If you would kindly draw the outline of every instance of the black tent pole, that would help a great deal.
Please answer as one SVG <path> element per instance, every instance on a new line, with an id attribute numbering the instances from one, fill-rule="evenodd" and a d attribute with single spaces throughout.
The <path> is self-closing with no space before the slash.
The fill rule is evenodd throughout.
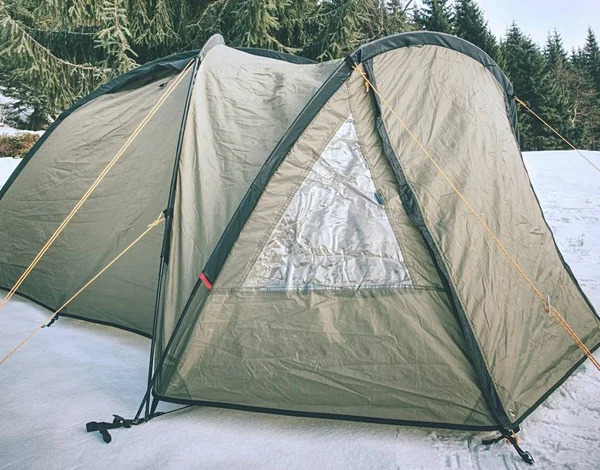
<path id="1" fill-rule="evenodd" d="M 114 414 L 114 418 L 112 422 L 96 422 L 94 421 L 86 423 L 86 428 L 87 432 L 93 432 L 98 431 L 102 435 L 104 442 L 110 443 L 112 439 L 108 431 L 110 429 L 114 429 L 123 427 L 126 428 L 146 422 L 156 416 L 164 413 L 155 414 L 156 406 L 158 405 L 159 399 L 155 396 L 152 401 L 151 412 L 147 412 L 148 416 L 142 419 L 139 418 L 145 406 L 149 407 L 151 391 L 158 377 L 158 375 L 166 359 L 168 353 L 174 343 L 178 332 L 183 322 L 202 283 L 200 279 L 198 279 L 175 326 L 167 344 L 158 362 L 156 370 L 152 375 L 148 386 L 134 419 L 126 419 Z"/>
<path id="2" fill-rule="evenodd" d="M 162 287 L 165 268 L 169 261 L 169 254 L 174 205 L 177 182 L 178 169 L 181 155 L 184 133 L 190 106 L 192 93 L 196 75 L 200 61 L 199 55 L 197 55 L 194 60 L 190 81 L 188 88 L 183 114 L 178 137 L 167 206 L 165 212 L 165 226 L 161 251 L 157 288 L 154 310 L 151 343 L 148 373 L 147 384 L 149 389 L 151 385 L 154 362 L 155 348 L 158 320 L 158 316 L 162 302 Z M 150 410 L 149 400 L 146 400 L 145 418 L 149 418 Z"/>
<path id="3" fill-rule="evenodd" d="M 149 409 L 151 390 L 155 383 L 158 376 L 158 374 L 164 363 L 168 353 L 175 341 L 176 336 L 191 305 L 202 283 L 198 278 L 193 289 L 175 326 L 168 342 L 157 364 L 156 371 L 151 375 L 146 392 L 134 419 L 134 421 L 137 421 L 143 409 L 144 405 Z M 150 418 L 149 414 L 145 417 Z"/>

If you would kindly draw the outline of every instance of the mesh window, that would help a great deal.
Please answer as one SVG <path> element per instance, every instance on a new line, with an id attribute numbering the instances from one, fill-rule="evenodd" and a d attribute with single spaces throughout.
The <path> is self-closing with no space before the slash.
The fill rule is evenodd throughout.
<path id="1" fill-rule="evenodd" d="M 399 246 L 373 182 L 372 177 L 361 150 L 352 115 L 350 115 L 330 141 L 299 188 L 261 252 L 243 284 L 243 288 L 276 289 L 333 289 L 367 287 L 411 287 L 411 281 Z"/>

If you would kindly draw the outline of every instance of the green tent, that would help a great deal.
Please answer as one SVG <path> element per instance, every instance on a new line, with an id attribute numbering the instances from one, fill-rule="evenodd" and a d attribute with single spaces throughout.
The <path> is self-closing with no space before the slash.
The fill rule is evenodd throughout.
<path id="1" fill-rule="evenodd" d="M 513 430 L 579 366 L 586 356 L 552 316 L 517 269 L 521 268 L 592 351 L 600 344 L 600 321 L 559 252 L 531 186 L 520 152 L 512 86 L 492 59 L 476 47 L 451 35 L 422 32 L 396 35 L 361 46 L 345 60 L 320 63 L 271 51 L 229 48 L 216 36 L 200 51 L 178 54 L 144 65 L 108 83 L 64 113 L 22 162 L 0 194 L 0 287 L 11 288 L 59 224 L 176 78 L 184 77 L 18 290 L 20 294 L 51 309 L 57 308 L 165 211 L 165 231 L 155 230 L 80 295 L 61 314 L 131 330 L 152 337 L 150 394 L 158 401 L 399 424 L 475 430 Z M 465 199 L 515 260 L 509 259 L 466 204 Z"/>

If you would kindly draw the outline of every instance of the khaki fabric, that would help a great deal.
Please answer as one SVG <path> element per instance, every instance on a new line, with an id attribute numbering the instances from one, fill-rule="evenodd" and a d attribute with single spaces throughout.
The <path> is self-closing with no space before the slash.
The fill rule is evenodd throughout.
<path id="1" fill-rule="evenodd" d="M 185 134 L 179 171 L 171 246 L 171 261 L 168 268 L 158 349 L 168 340 L 174 324 L 182 310 L 200 273 L 244 195 L 274 147 L 312 96 L 337 66 L 337 61 L 312 65 L 298 65 L 268 58 L 255 56 L 218 44 L 208 52 L 197 73 Z"/>
<path id="2" fill-rule="evenodd" d="M 274 175 L 239 238 L 201 311 L 193 311 L 194 322 L 188 322 L 163 372 L 158 395 L 183 400 L 200 400 L 285 410 L 426 422 L 491 426 L 495 424 L 488 411 L 469 360 L 461 331 L 422 238 L 402 209 L 397 189 L 374 128 L 374 118 L 369 95 L 365 95 L 362 80 L 355 76 L 335 94 L 305 131 Z M 329 141 L 352 111 L 362 145 L 376 185 L 385 200 L 384 205 L 417 286 L 413 288 L 268 291 L 244 288 L 244 279 L 291 199 Z"/>
<path id="3" fill-rule="evenodd" d="M 101 96 L 79 108 L 56 128 L 24 168 L 0 202 L 0 287 L 11 288 L 56 229 L 164 93 L 170 76 L 139 87 L 131 86 L 126 90 Z M 29 296 L 51 308 L 57 308 L 144 231 L 166 207 L 178 135 L 191 71 L 187 75 L 81 208 L 23 284 L 19 292 Z M 162 225 L 155 229 L 72 302 L 65 311 L 92 320 L 106 322 L 147 334 L 151 333 L 160 251 L 164 229 Z"/>
<path id="4" fill-rule="evenodd" d="M 544 312 L 542 302 L 388 108 L 377 102 L 349 61 L 302 65 L 248 54 L 216 42 L 202 58 L 195 77 L 177 172 L 170 255 L 163 280 L 155 356 L 160 358 L 169 339 L 174 340 L 152 390 L 160 399 L 211 403 L 455 427 L 498 428 L 518 421 L 549 394 L 584 355 L 566 332 Z M 538 287 L 591 349 L 600 342 L 600 322 L 564 265 L 532 189 L 507 115 L 506 79 L 481 51 L 452 36 L 411 32 L 364 46 L 351 56 L 373 72 L 377 88 Z M 52 131 L 0 200 L 0 287 L 10 289 L 50 236 L 163 94 L 176 66 L 182 66 L 193 53 L 182 53 L 123 77 L 127 86 L 87 101 Z M 191 81 L 190 71 L 27 278 L 19 292 L 53 309 L 61 305 L 143 231 L 166 208 L 183 112 Z M 69 314 L 151 334 L 163 229 L 161 225 L 80 295 L 67 309 Z M 197 279 L 204 268 L 214 273 L 213 288 Z M 177 335 L 172 334 L 185 306 L 189 307 Z"/>
<path id="5" fill-rule="evenodd" d="M 600 329 L 598 320 L 564 267 L 535 197 L 507 116 L 504 92 L 484 66 L 460 53 L 436 45 L 398 49 L 375 57 L 373 65 L 378 90 L 428 150 L 544 295 L 549 295 L 553 303 L 590 349 L 600 341 Z M 568 334 L 544 312 L 542 303 L 518 272 L 387 108 L 382 104 L 383 120 L 399 162 L 422 211 L 428 230 L 431 234 L 448 270 L 496 388 L 511 419 L 516 420 L 554 386 L 583 355 Z"/>

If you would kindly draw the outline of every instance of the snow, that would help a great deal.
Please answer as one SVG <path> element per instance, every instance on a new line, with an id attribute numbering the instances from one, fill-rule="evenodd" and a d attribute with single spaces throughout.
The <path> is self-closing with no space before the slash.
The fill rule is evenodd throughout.
<path id="1" fill-rule="evenodd" d="M 31 133 L 41 135 L 45 132 L 43 131 L 36 131 L 22 130 L 16 129 L 12 127 L 3 125 L 0 122 L 0 135 L 16 135 L 20 134 Z"/>
<path id="2" fill-rule="evenodd" d="M 128 430 L 120 429 L 112 432 L 113 441 L 109 446 L 103 443 L 98 433 L 85 433 L 85 422 L 109 420 L 113 413 L 132 418 L 145 390 L 149 340 L 109 327 L 63 318 L 50 329 L 41 331 L 0 368 L 0 469 L 128 468 L 165 469 L 197 468 L 216 469 L 351 469 L 506 469 L 527 468 L 510 445 L 499 443 L 486 448 L 480 440 L 493 434 L 448 431 L 289 417 L 197 407 L 170 414 Z M 547 218 L 566 259 L 594 304 L 600 308 L 600 175 L 574 152 L 542 152 L 525 154 L 526 163 Z M 600 375 L 588 361 L 536 411 L 524 422 L 520 443 L 535 456 L 537 469 L 600 469 Z M 14 298 L 0 314 L 1 331 L 0 356 L 4 355 L 49 316 L 49 312 L 21 298 Z M 19 160 L 0 158 L 0 185 Z M 600 154 L 588 153 L 589 157 L 600 165 Z"/>
<path id="3" fill-rule="evenodd" d="M 0 134 L 6 134 L 13 135 L 18 133 L 27 132 L 33 132 L 41 134 L 44 131 L 20 131 L 5 125 L 4 106 L 15 103 L 15 100 L 6 96 L 2 94 L 3 89 L 0 85 Z M 33 110 L 31 109 L 26 109 L 18 114 L 19 119 L 23 122 L 25 122 Z"/>
<path id="4" fill-rule="evenodd" d="M 4 182 L 9 178 L 11 174 L 21 161 L 21 158 L 0 158 L 0 189 Z"/>

